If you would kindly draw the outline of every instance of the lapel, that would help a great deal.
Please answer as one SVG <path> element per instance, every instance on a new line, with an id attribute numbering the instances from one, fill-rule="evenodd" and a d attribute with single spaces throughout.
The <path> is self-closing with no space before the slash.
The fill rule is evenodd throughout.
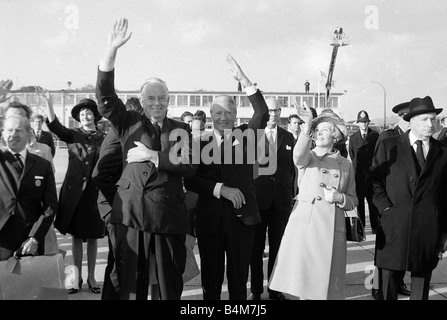
<path id="1" fill-rule="evenodd" d="M 172 128 L 170 121 L 168 121 L 168 119 L 165 115 L 165 117 L 163 120 L 163 125 L 161 129 L 161 134 L 160 138 L 161 146 L 161 151 L 166 151 L 170 149 L 170 145 L 169 136 L 170 132 L 175 128 Z"/>
<path id="2" fill-rule="evenodd" d="M 0 155 L 0 173 L 4 182 L 5 187 L 10 194 L 16 194 L 18 189 L 17 182 L 19 178 L 18 174 L 14 167 L 6 160 L 6 153 L 1 152 Z M 9 152 L 8 153 L 12 156 Z M 15 172 L 15 174 L 12 173 Z"/>
<path id="3" fill-rule="evenodd" d="M 27 154 L 25 162 L 24 169 L 22 174 L 21 179 L 29 172 L 34 165 L 36 160 L 34 156 L 29 152 L 27 150 Z"/>
<path id="4" fill-rule="evenodd" d="M 418 176 L 417 171 L 416 164 L 414 160 L 413 151 L 411 145 L 410 147 L 409 135 L 409 131 L 408 131 L 399 137 L 398 148 L 397 152 L 401 155 L 401 159 L 403 159 L 403 161 L 412 174 L 412 175 L 416 177 Z"/>
<path id="5" fill-rule="evenodd" d="M 9 151 L 5 151 L 4 154 L 6 171 L 9 171 L 9 176 L 12 187 L 15 191 L 16 194 L 17 192 L 19 187 L 20 181 L 20 176 L 16 169 L 12 163 L 16 161 L 13 155 Z"/>
<path id="6" fill-rule="evenodd" d="M 425 173 L 433 164 L 433 163 L 437 158 L 440 151 L 438 144 L 436 143 L 434 138 L 430 137 L 429 147 L 429 151 L 423 168 L 422 167 L 421 175 Z"/>
<path id="7" fill-rule="evenodd" d="M 283 130 L 284 129 L 280 128 L 277 124 L 277 138 L 276 149 L 279 150 L 279 148 L 282 142 L 284 137 Z"/>

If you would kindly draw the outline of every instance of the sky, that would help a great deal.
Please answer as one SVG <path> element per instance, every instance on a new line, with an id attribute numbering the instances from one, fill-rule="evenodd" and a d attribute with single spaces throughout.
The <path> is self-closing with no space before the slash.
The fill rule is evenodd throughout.
<path id="1" fill-rule="evenodd" d="M 98 63 L 105 49 L 107 36 L 116 20 L 122 17 L 128 18 L 132 37 L 117 53 L 115 86 L 121 90 L 138 90 L 146 77 L 159 77 L 166 81 L 171 91 L 204 89 L 210 91 L 234 91 L 238 85 L 231 75 L 225 57 L 228 52 L 236 59 L 250 80 L 264 91 L 303 92 L 306 79 L 311 83 L 311 91 L 317 91 L 319 69 L 327 74 L 332 53 L 331 41 L 335 28 L 342 27 L 349 45 L 339 48 L 333 78 L 337 83 L 331 91 L 345 93 L 341 103 L 342 116 L 346 121 L 355 120 L 359 110 L 366 110 L 372 118 L 383 117 L 385 96 L 385 112 L 389 117 L 393 106 L 416 97 L 431 96 L 436 108 L 445 108 L 441 115 L 447 114 L 447 84 L 444 78 L 447 72 L 447 0 L 390 0 L 382 1 L 343 0 L 99 0 L 56 0 L 0 0 L 0 34 L 3 44 L 0 53 L 0 79 L 12 79 L 15 83 L 13 89 L 29 85 L 39 85 L 50 90 L 67 88 L 67 81 L 72 81 L 72 89 L 95 83 Z M 321 83 L 319 89 L 323 92 L 325 84 Z"/>

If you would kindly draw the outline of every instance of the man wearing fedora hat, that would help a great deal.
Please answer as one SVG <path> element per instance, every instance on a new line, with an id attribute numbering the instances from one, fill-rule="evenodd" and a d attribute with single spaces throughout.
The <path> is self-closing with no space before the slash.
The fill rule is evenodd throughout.
<path id="1" fill-rule="evenodd" d="M 399 120 L 397 124 L 393 128 L 382 131 L 379 135 L 376 145 L 383 139 L 394 136 L 398 136 L 404 133 L 408 130 L 409 123 L 402 118 L 409 110 L 409 102 L 405 102 L 397 105 L 393 107 L 392 111 L 399 116 Z M 375 300 L 383 300 L 382 281 L 382 270 L 376 267 L 373 283 L 372 294 Z M 406 271 L 402 271 L 399 275 L 400 279 L 400 284 L 398 289 L 398 293 L 408 296 L 410 295 L 410 291 L 404 282 L 405 272 Z M 384 240 L 383 234 L 383 230 L 379 219 L 379 222 L 375 242 L 376 240 L 376 247 L 381 245 L 379 244 Z M 376 264 L 376 259 L 374 259 L 374 263 Z"/>
<path id="2" fill-rule="evenodd" d="M 360 130 L 356 132 L 350 137 L 349 148 L 349 155 L 354 167 L 356 182 L 356 191 L 359 201 L 357 209 L 358 215 L 364 226 L 366 225 L 365 210 L 365 199 L 368 204 L 370 225 L 374 235 L 377 231 L 378 221 L 379 219 L 377 209 L 374 205 L 372 199 L 372 187 L 371 182 L 368 178 L 368 170 L 372 163 L 372 159 L 377 140 L 379 135 L 376 131 L 369 128 L 370 119 L 368 113 L 364 110 L 362 110 L 358 113 L 357 120 Z"/>
<path id="3" fill-rule="evenodd" d="M 370 172 L 374 193 L 373 200 L 380 213 L 383 232 L 383 240 L 376 243 L 376 266 L 382 269 L 383 283 L 383 295 L 386 300 L 397 300 L 401 271 L 411 271 L 411 300 L 428 300 L 429 287 L 432 273 L 447 246 L 447 198 L 442 194 L 447 186 L 447 181 L 444 177 L 447 173 L 447 146 L 433 138 L 436 116 L 443 110 L 435 108 L 431 97 L 415 98 L 410 101 L 408 112 L 402 118 L 409 122 L 409 131 L 399 136 L 390 137 L 382 140 L 378 143 Z"/>

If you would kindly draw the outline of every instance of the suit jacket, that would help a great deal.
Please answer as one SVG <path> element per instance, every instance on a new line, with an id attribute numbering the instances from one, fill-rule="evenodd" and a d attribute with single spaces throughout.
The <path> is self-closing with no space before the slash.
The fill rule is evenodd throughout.
<path id="1" fill-rule="evenodd" d="M 37 139 L 37 142 L 46 144 L 47 145 L 51 148 L 51 152 L 53 158 L 55 154 L 55 146 L 53 137 L 51 133 L 46 131 L 42 130 L 39 139 Z"/>
<path id="2" fill-rule="evenodd" d="M 185 195 L 183 189 L 182 176 L 188 176 L 194 173 L 197 166 L 192 163 L 190 147 L 190 129 L 188 124 L 164 117 L 160 140 L 149 118 L 134 111 L 127 111 L 124 104 L 117 96 L 114 87 L 114 71 L 104 72 L 98 70 L 96 93 L 99 111 L 102 116 L 109 120 L 121 141 L 123 156 L 126 156 L 129 149 L 135 147 L 134 141 L 139 141 L 150 149 L 157 150 L 159 159 L 158 169 L 152 162 L 134 163 L 123 162 L 123 172 L 117 184 L 118 189 L 114 200 L 110 223 L 115 224 L 122 224 L 129 227 L 154 233 L 173 234 L 186 234 L 187 229 L 186 208 L 184 201 Z M 170 135 L 175 130 L 179 134 L 176 141 L 170 141 Z"/>
<path id="3" fill-rule="evenodd" d="M 253 162 L 248 161 L 249 151 L 251 156 L 255 154 L 248 146 L 247 139 L 243 141 L 229 141 L 227 147 L 232 149 L 233 158 L 231 163 L 227 162 L 223 164 L 212 162 L 208 164 L 204 163 L 202 155 L 200 164 L 195 175 L 185 179 L 185 185 L 186 189 L 198 193 L 198 198 L 196 208 L 196 234 L 210 234 L 215 232 L 220 221 L 220 217 L 226 209 L 230 210 L 237 216 L 247 225 L 254 225 L 261 221 L 256 198 L 256 194 L 253 179 Z M 268 118 L 268 108 L 259 90 L 253 95 L 248 97 L 254 109 L 254 115 L 248 124 L 244 124 L 236 128 L 245 134 L 248 129 L 256 130 L 265 128 Z M 232 202 L 222 197 L 217 198 L 212 194 L 217 183 L 222 183 L 228 187 L 238 188 L 244 195 L 246 202 L 240 209 L 234 209 Z M 217 150 L 217 144 L 212 133 L 210 141 L 201 141 L 201 153 L 208 150 L 214 145 L 214 150 Z M 235 164 L 235 154 L 242 155 L 243 160 L 241 163 Z"/>
<path id="4" fill-rule="evenodd" d="M 278 210 L 290 210 L 294 193 L 294 183 L 295 167 L 293 160 L 294 137 L 291 133 L 278 126 L 277 129 L 277 138 L 276 149 L 269 152 L 276 152 L 276 156 L 275 173 L 268 175 L 259 175 L 259 168 L 268 167 L 269 164 L 261 164 L 254 166 L 255 175 L 254 184 L 256 191 L 256 195 L 258 206 L 260 210 L 268 210 L 273 203 L 277 211 Z"/>
<path id="5" fill-rule="evenodd" d="M 409 141 L 409 131 L 401 135 L 384 139 L 379 142 L 370 172 L 373 186 L 373 201 L 379 211 L 383 228 L 384 242 L 376 245 L 377 252 L 376 261 L 378 267 L 393 270 L 405 270 L 413 272 L 429 272 L 438 264 L 437 247 L 441 233 L 447 232 L 447 197 L 445 192 L 447 185 L 446 175 L 447 171 L 447 146 L 432 138 L 430 140 L 430 147 L 424 167 L 418 176 L 416 155 Z"/>
<path id="6" fill-rule="evenodd" d="M 5 184 L 0 196 L 3 202 L 6 196 L 8 206 L 8 210 L 12 210 L 12 205 L 9 192 L 12 188 L 14 191 L 14 209 L 10 213 L 10 217 L 4 226 L 0 231 L 0 240 L 1 246 L 9 248 L 11 250 L 17 250 L 28 237 L 33 237 L 40 242 L 38 252 L 44 254 L 44 238 L 50 227 L 57 209 L 57 194 L 54 174 L 51 165 L 49 161 L 29 152 L 27 154 L 24 168 L 21 177 L 12 165 L 15 160 L 12 154 L 8 152 L 0 153 L 0 157 L 5 159 L 0 161 L 4 170 L 9 170 L 8 179 L 12 176 L 13 180 Z M 0 179 L 0 183 L 4 182 L 4 179 Z"/>
<path id="7" fill-rule="evenodd" d="M 379 136 L 378 132 L 377 132 L 369 128 L 368 129 L 365 139 L 362 139 L 360 131 L 355 132 L 350 138 L 349 149 L 349 154 L 352 161 L 355 173 L 356 189 L 357 196 L 366 196 L 371 190 L 371 183 L 368 176 L 368 172 L 371 165 L 377 140 Z"/>
<path id="8" fill-rule="evenodd" d="M 121 145 L 121 141 L 112 127 L 107 134 L 101 146 L 99 159 L 93 171 L 92 178 L 99 190 L 98 201 L 98 208 L 102 218 L 104 221 L 109 222 L 112 206 L 117 189 L 116 183 L 118 182 L 122 172 L 123 162 L 123 157 Z"/>

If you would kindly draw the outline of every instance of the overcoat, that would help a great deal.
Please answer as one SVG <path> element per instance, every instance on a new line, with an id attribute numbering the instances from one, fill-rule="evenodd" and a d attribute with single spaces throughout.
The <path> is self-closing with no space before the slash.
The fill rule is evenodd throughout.
<path id="1" fill-rule="evenodd" d="M 437 249 L 441 234 L 447 231 L 447 175 L 447 146 L 435 139 L 430 138 L 430 148 L 422 171 L 418 174 L 414 149 L 410 146 L 409 131 L 400 136 L 396 136 L 381 140 L 377 146 L 370 172 L 373 185 L 373 200 L 379 211 L 384 237 L 383 241 L 377 242 L 377 267 L 386 269 L 408 271 L 419 273 L 429 272 L 435 268 L 438 262 Z"/>
<path id="2" fill-rule="evenodd" d="M 351 161 L 341 156 L 339 150 L 320 157 L 310 150 L 311 140 L 308 136 L 301 134 L 294 148 L 294 162 L 299 170 L 299 193 L 284 233 L 269 285 L 270 289 L 290 294 L 305 299 L 325 300 L 330 299 L 344 299 L 344 287 L 345 283 L 347 254 L 345 218 L 345 211 L 354 209 L 359 202 L 356 196 L 354 172 Z M 323 184 L 329 187 L 334 187 L 346 197 L 343 204 L 331 204 L 324 199 Z"/>
<path id="3" fill-rule="evenodd" d="M 368 128 L 365 139 L 362 139 L 360 131 L 355 132 L 350 138 L 349 149 L 349 153 L 355 173 L 356 189 L 357 196 L 365 196 L 371 192 L 371 183 L 368 177 L 368 172 L 371 165 L 377 140 L 379 136 L 378 132 Z"/>
<path id="4" fill-rule="evenodd" d="M 105 225 L 100 225 L 101 221 L 96 203 L 98 192 L 96 187 L 91 180 L 92 173 L 98 159 L 100 147 L 106 134 L 98 129 L 95 133 L 90 133 L 82 128 L 70 129 L 61 124 L 57 118 L 49 124 L 47 119 L 47 127 L 63 141 L 67 143 L 69 159 L 67 170 L 59 195 L 59 202 L 58 211 L 55 221 L 55 227 L 61 234 L 65 234 L 70 231 L 70 224 L 79 204 L 84 193 L 87 189 L 92 192 L 93 201 L 88 201 L 95 204 L 88 215 L 94 217 L 93 221 L 98 224 L 97 228 L 93 228 L 99 231 L 102 227 L 102 236 L 105 236 Z M 83 226 L 79 230 L 92 227 L 89 222 Z"/>

